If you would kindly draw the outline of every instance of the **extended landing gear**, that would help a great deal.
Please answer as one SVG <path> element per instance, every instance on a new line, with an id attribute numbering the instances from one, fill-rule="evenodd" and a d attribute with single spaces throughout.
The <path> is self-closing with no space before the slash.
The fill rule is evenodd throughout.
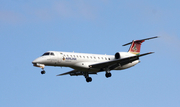
<path id="1" fill-rule="evenodd" d="M 83 74 L 86 79 L 86 82 L 91 82 L 92 80 L 92 78 L 88 76 L 90 75 L 87 73 L 85 73 Z"/>
<path id="2" fill-rule="evenodd" d="M 43 66 L 41 73 L 41 74 L 45 74 L 46 73 L 44 69 L 44 68 Z"/>
<path id="3" fill-rule="evenodd" d="M 108 78 L 112 76 L 112 74 L 111 73 L 107 73 L 104 75 Z"/>
<path id="4" fill-rule="evenodd" d="M 45 73 L 44 69 L 42 72 L 41 70 L 41 74 L 45 74 Z"/>
<path id="5" fill-rule="evenodd" d="M 108 78 L 112 76 L 112 74 L 111 74 L 109 69 L 106 69 L 106 74 L 104 75 Z"/>
<path id="6" fill-rule="evenodd" d="M 89 76 L 87 79 L 86 77 L 86 82 L 91 82 L 92 80 L 91 76 L 90 78 Z"/>

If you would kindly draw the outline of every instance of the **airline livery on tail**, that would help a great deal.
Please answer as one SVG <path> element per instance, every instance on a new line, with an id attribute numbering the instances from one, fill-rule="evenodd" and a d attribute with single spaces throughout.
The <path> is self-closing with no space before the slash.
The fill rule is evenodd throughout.
<path id="1" fill-rule="evenodd" d="M 74 76 L 83 75 L 86 79 L 87 82 L 91 82 L 93 78 L 89 77 L 89 74 L 96 74 L 99 72 L 104 72 L 105 70 L 105 75 L 108 79 L 109 76 L 110 78 L 112 74 L 109 72 L 112 70 L 121 70 L 126 69 L 135 65 L 139 63 L 139 57 L 144 56 L 150 54 L 154 53 L 153 52 L 143 53 L 145 54 L 140 54 L 140 52 L 141 44 L 146 40 L 157 38 L 157 36 L 155 37 L 153 37 L 140 40 L 134 40 L 131 42 L 124 45 L 122 46 L 131 45 L 129 51 L 127 52 L 118 52 L 114 54 L 116 55 L 109 55 L 91 54 L 79 53 L 69 52 L 49 51 L 45 53 L 40 57 L 36 59 L 32 62 L 35 67 L 39 67 L 42 69 L 41 74 L 45 74 L 44 66 L 52 66 L 69 67 L 73 69 L 73 70 L 68 72 L 57 75 L 58 76 L 66 75 L 68 74 L 72 76 Z"/>

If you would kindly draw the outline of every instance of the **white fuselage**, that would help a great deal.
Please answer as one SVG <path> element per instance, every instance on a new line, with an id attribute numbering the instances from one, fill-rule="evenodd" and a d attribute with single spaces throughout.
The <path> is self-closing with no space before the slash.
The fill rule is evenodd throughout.
<path id="1" fill-rule="evenodd" d="M 45 74 L 44 66 L 52 66 L 69 67 L 73 69 L 73 70 L 63 73 L 56 75 L 59 76 L 65 75 L 76 76 L 82 75 L 86 78 L 86 82 L 91 82 L 93 78 L 89 77 L 89 74 L 96 74 L 99 72 L 105 71 L 105 76 L 108 78 L 112 76 L 111 72 L 109 71 L 114 70 L 120 70 L 129 68 L 139 63 L 139 57 L 147 55 L 154 53 L 155 52 L 150 52 L 142 54 L 140 54 L 140 52 L 141 44 L 146 40 L 157 38 L 157 37 L 158 36 L 139 40 L 134 40 L 122 46 L 131 45 L 128 52 L 118 52 L 114 54 L 116 55 L 107 55 L 93 54 L 79 53 L 69 52 L 49 51 L 45 53 L 40 57 L 36 59 L 32 62 L 35 67 L 39 67 L 42 69 L 41 74 Z"/>
<path id="2" fill-rule="evenodd" d="M 44 55 L 38 58 L 33 61 L 34 66 L 35 66 L 39 67 L 44 68 L 44 66 L 54 66 L 69 67 L 75 69 L 86 71 L 90 71 L 88 70 L 95 71 L 99 71 L 99 69 L 90 69 L 89 65 L 100 63 L 106 62 L 114 60 L 118 60 L 116 59 L 115 59 L 114 55 L 109 55 L 91 54 L 79 53 L 69 52 L 65 52 L 51 51 L 46 52 L 50 54 L 46 55 Z M 140 62 L 139 60 L 136 60 L 132 62 L 122 66 L 121 65 L 115 68 L 114 70 L 120 70 L 128 68 L 133 66 Z M 136 55 L 126 52 L 120 52 L 121 56 L 120 58 L 125 58 L 127 57 L 134 56 Z"/>

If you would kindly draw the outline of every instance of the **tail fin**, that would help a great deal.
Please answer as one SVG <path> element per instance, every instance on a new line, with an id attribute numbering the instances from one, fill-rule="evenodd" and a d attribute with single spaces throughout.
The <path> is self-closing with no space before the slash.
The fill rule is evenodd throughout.
<path id="1" fill-rule="evenodd" d="M 140 54 L 141 44 L 146 40 L 157 38 L 159 37 L 157 36 L 155 37 L 153 37 L 140 40 L 134 40 L 131 42 L 124 45 L 122 46 L 130 45 L 131 44 L 130 48 L 128 52 L 131 53 L 138 55 Z"/>
<path id="2" fill-rule="evenodd" d="M 140 52 L 141 44 L 146 40 L 138 41 L 140 40 L 136 41 L 134 40 L 132 43 L 128 52 L 138 55 L 140 54 Z"/>

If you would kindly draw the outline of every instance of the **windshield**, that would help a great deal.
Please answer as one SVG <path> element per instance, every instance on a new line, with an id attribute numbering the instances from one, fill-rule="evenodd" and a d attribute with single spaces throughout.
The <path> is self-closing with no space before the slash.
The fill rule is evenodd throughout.
<path id="1" fill-rule="evenodd" d="M 47 52 L 42 55 L 42 56 L 49 55 L 51 53 Z"/>
<path id="2" fill-rule="evenodd" d="M 54 56 L 54 53 L 50 52 L 52 53 L 49 52 L 44 53 L 42 56 L 45 56 L 50 55 Z"/>

